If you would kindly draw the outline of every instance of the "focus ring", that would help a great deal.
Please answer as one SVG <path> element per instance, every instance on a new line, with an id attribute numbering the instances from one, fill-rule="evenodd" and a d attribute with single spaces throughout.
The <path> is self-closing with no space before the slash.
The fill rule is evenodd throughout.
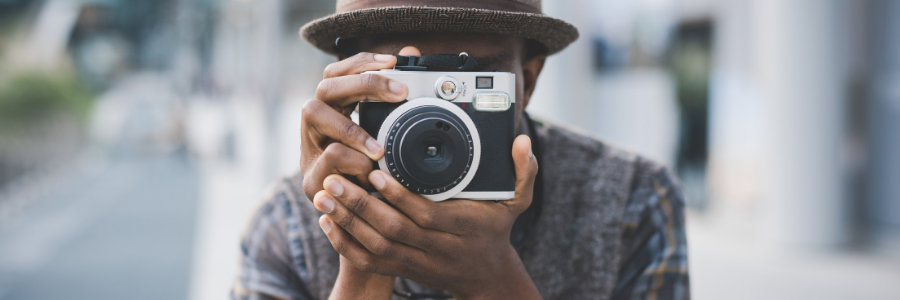
<path id="1" fill-rule="evenodd" d="M 465 128 L 468 132 L 466 142 L 471 148 L 459 153 L 465 152 L 466 161 L 471 163 L 462 166 L 468 166 L 467 174 L 454 185 L 447 185 L 447 191 L 435 194 L 420 193 L 423 197 L 432 201 L 443 201 L 451 198 L 464 191 L 472 181 L 479 169 L 481 158 L 481 140 L 478 129 L 468 113 L 461 108 L 459 104 L 436 98 L 424 97 L 410 100 L 388 112 L 377 134 L 377 141 L 388 151 L 393 155 L 384 155 L 378 162 L 378 168 L 396 178 L 395 174 L 390 172 L 393 166 L 397 166 L 393 148 L 394 144 L 400 142 L 390 138 L 388 134 L 397 123 L 402 123 L 399 119 L 409 112 L 421 107 L 434 107 L 446 115 L 454 116 L 454 120 L 461 121 L 460 128 Z M 429 152 L 425 147 L 419 153 L 423 155 Z M 402 156 L 408 155 L 410 149 L 406 149 Z M 389 161 L 395 165 L 388 165 Z M 387 147 L 390 142 L 392 147 Z M 469 156 L 470 152 L 474 156 Z M 472 157 L 471 161 L 467 157 Z"/>
<path id="2" fill-rule="evenodd" d="M 386 135 L 385 146 L 386 150 L 385 159 L 389 173 L 399 182 L 413 192 L 425 195 L 431 195 L 444 193 L 459 185 L 470 172 L 475 153 L 473 138 L 464 122 L 456 115 L 442 108 L 434 106 L 421 106 L 405 112 L 392 124 Z M 427 147 L 442 149 L 437 158 L 429 158 L 422 156 Z M 428 144 L 430 139 L 436 146 Z"/>

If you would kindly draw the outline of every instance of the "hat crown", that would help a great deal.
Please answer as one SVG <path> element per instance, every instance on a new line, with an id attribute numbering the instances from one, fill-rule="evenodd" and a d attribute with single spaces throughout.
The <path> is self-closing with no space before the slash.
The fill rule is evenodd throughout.
<path id="1" fill-rule="evenodd" d="M 395 6 L 447 7 L 485 9 L 518 12 L 541 13 L 542 9 L 542 0 L 337 0 L 336 9 L 337 13 L 369 8 L 375 8 Z"/>
<path id="2" fill-rule="evenodd" d="M 520 37 L 535 41 L 546 47 L 547 55 L 559 52 L 578 38 L 578 30 L 572 24 L 543 14 L 541 10 L 542 0 L 336 0 L 337 8 L 335 14 L 312 21 L 301 28 L 301 35 L 306 40 L 327 53 L 337 54 L 339 50 L 335 45 L 335 41 L 340 38 L 352 38 L 385 34 L 420 32 L 447 33 L 471 33 L 508 35 Z"/>

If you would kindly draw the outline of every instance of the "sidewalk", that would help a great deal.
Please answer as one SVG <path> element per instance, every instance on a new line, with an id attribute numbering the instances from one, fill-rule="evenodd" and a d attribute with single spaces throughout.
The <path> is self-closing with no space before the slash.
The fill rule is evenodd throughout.
<path id="1" fill-rule="evenodd" d="M 866 299 L 900 299 L 900 261 L 875 254 L 837 250 L 815 252 L 796 249 L 780 249 L 769 246 L 750 232 L 744 232 L 689 213 L 687 232 L 689 242 L 692 297 L 699 300 L 710 299 Z"/>
<path id="2" fill-rule="evenodd" d="M 61 187 L 0 230 L 0 289 L 0 299 L 181 299 L 187 295 L 196 208 L 197 173 L 184 159 L 173 156 L 123 158 L 114 162 L 94 176 L 82 177 Z"/>

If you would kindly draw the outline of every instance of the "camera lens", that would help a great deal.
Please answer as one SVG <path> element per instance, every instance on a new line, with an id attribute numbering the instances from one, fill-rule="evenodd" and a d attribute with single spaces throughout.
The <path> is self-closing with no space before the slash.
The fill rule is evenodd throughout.
<path id="1" fill-rule="evenodd" d="M 441 87 L 443 94 L 448 95 L 454 94 L 456 90 L 456 86 L 453 82 L 449 81 L 445 81 L 442 85 Z"/>
<path id="2" fill-rule="evenodd" d="M 432 158 L 437 157 L 438 153 L 438 149 L 437 146 L 428 146 L 426 152 L 426 156 L 430 158 Z"/>
<path id="3" fill-rule="evenodd" d="M 436 96 L 442 99 L 451 101 L 457 98 L 463 88 L 460 84 L 458 80 L 450 76 L 444 76 L 439 78 L 435 84 L 435 92 Z"/>
<path id="4" fill-rule="evenodd" d="M 410 110 L 398 118 L 391 126 L 387 138 L 385 159 L 392 175 L 410 190 L 422 194 L 438 194 L 451 189 L 460 183 L 468 173 L 471 166 L 474 153 L 473 141 L 469 130 L 460 118 L 446 109 L 434 106 L 422 106 Z"/>

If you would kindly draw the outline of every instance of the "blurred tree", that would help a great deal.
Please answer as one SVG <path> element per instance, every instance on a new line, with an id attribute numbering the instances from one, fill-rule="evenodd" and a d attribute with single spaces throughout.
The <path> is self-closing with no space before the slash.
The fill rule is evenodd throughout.
<path id="1" fill-rule="evenodd" d="M 7 133 L 35 126 L 40 122 L 60 114 L 74 116 L 77 120 L 84 121 L 90 109 L 92 94 L 90 90 L 70 76 L 48 74 L 44 73 L 27 73 L 12 76 L 6 79 L 0 89 L 0 130 Z"/>
<path id="2" fill-rule="evenodd" d="M 91 106 L 92 92 L 71 76 L 41 73 L 25 73 L 2 78 L 0 88 L 0 189 L 9 182 L 39 169 L 50 167 L 70 158 L 77 154 L 84 139 L 84 124 Z"/>

